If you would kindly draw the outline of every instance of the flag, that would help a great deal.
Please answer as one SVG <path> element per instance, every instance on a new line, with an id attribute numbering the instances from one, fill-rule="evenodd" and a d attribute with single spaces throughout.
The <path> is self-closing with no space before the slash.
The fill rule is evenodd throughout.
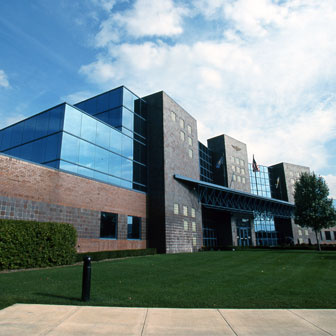
<path id="1" fill-rule="evenodd" d="M 254 158 L 254 154 L 253 156 L 253 160 L 252 164 L 253 172 L 260 172 L 260 170 Z"/>
<path id="2" fill-rule="evenodd" d="M 222 155 L 218 161 L 216 165 L 217 170 L 219 168 L 220 168 L 223 163 L 224 159 L 224 155 Z"/>
<path id="3" fill-rule="evenodd" d="M 280 177 L 277 177 L 276 183 L 275 187 L 276 185 L 276 189 L 278 189 L 280 181 Z"/>

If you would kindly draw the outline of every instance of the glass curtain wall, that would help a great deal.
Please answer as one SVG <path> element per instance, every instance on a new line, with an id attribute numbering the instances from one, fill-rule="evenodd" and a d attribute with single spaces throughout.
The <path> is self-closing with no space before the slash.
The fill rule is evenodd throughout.
<path id="1" fill-rule="evenodd" d="M 55 168 L 59 168 L 60 151 L 61 145 L 63 121 L 64 117 L 65 104 L 62 104 L 40 113 L 22 121 L 1 130 L 0 131 L 0 152 L 20 158 L 49 166 Z"/>
<path id="2" fill-rule="evenodd" d="M 132 138 L 116 129 L 70 105 L 66 105 L 62 140 L 61 159 L 59 168 L 119 186 L 139 190 L 145 191 L 146 185 L 146 166 L 134 160 L 135 155 Z"/>
<path id="3" fill-rule="evenodd" d="M 203 181 L 213 183 L 213 173 L 212 156 L 212 152 L 204 145 L 200 142 L 199 143 L 199 155 L 200 175 L 200 180 Z"/>
<path id="4" fill-rule="evenodd" d="M 278 233 L 275 228 L 274 217 L 267 214 L 257 214 L 254 219 L 254 223 L 256 239 L 256 244 L 259 246 L 273 246 L 278 245 Z M 269 174 L 268 167 L 259 165 L 260 172 L 253 172 L 252 164 L 249 163 L 249 170 L 251 185 L 251 192 L 256 195 L 272 198 L 271 197 L 270 179 Z"/>

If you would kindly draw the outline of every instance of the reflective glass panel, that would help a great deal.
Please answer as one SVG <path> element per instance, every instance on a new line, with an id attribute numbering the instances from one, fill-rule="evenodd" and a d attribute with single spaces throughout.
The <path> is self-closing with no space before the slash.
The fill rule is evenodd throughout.
<path id="1" fill-rule="evenodd" d="M 93 178 L 93 175 L 94 171 L 90 169 L 80 166 L 78 166 L 78 170 L 77 173 L 83 175 L 87 177 Z"/>
<path id="2" fill-rule="evenodd" d="M 22 142 L 22 136 L 24 128 L 24 123 L 22 122 L 19 123 L 11 127 L 11 136 L 10 147 L 13 147 L 21 144 Z"/>
<path id="3" fill-rule="evenodd" d="M 60 147 L 61 133 L 60 133 L 46 137 L 46 144 L 45 159 L 46 163 L 47 161 L 51 161 L 57 159 L 59 159 L 60 153 Z"/>
<path id="4" fill-rule="evenodd" d="M 68 105 L 66 105 L 64 121 L 64 130 L 68 132 L 77 136 L 81 136 L 81 122 L 83 113 L 76 109 Z"/>
<path id="5" fill-rule="evenodd" d="M 134 114 L 127 109 L 125 108 L 123 108 L 122 111 L 123 115 L 122 116 L 123 120 L 122 122 L 122 126 L 125 127 L 130 130 L 133 131 L 134 118 Z"/>
<path id="6" fill-rule="evenodd" d="M 122 155 L 123 155 L 129 158 L 129 159 L 133 159 L 133 139 L 132 139 L 127 136 L 123 136 L 122 139 Z"/>
<path id="7" fill-rule="evenodd" d="M 74 163 L 78 163 L 79 147 L 79 139 L 66 133 L 63 133 L 62 141 L 62 145 L 61 158 L 62 159 L 73 162 Z"/>
<path id="8" fill-rule="evenodd" d="M 35 138 L 38 138 L 46 136 L 48 132 L 49 116 L 49 111 L 47 111 L 36 116 L 36 121 Z"/>
<path id="9" fill-rule="evenodd" d="M 121 153 L 121 149 L 122 139 L 124 137 L 119 131 L 112 129 L 111 128 L 110 143 L 110 150 L 111 150 L 115 152 L 120 154 Z"/>
<path id="10" fill-rule="evenodd" d="M 22 138 L 22 143 L 24 143 L 32 140 L 36 137 L 35 136 L 36 118 L 33 117 L 24 121 L 24 130 Z"/>
<path id="11" fill-rule="evenodd" d="M 109 174 L 115 175 L 116 176 L 121 177 L 121 156 L 111 153 L 109 153 L 109 171 L 108 169 Z"/>
<path id="12" fill-rule="evenodd" d="M 128 180 L 132 181 L 133 175 L 133 165 L 132 161 L 128 160 L 124 158 L 122 158 L 122 172 L 121 177 Z"/>
<path id="13" fill-rule="evenodd" d="M 123 90 L 123 105 L 132 111 L 134 111 L 134 100 L 139 99 L 128 90 L 125 87 Z"/>
<path id="14" fill-rule="evenodd" d="M 81 136 L 82 138 L 91 142 L 95 143 L 96 137 L 96 129 L 97 121 L 89 116 L 85 114 L 82 114 L 82 125 Z"/>
<path id="15" fill-rule="evenodd" d="M 49 111 L 49 119 L 48 130 L 48 134 L 53 134 L 51 133 L 57 132 L 61 130 L 63 126 L 64 113 L 64 109 L 65 105 L 64 104 L 60 106 Z"/>
<path id="16" fill-rule="evenodd" d="M 60 169 L 64 169 L 63 170 L 75 173 L 77 173 L 78 166 L 74 164 L 60 160 Z"/>
<path id="17" fill-rule="evenodd" d="M 96 113 L 99 113 L 105 111 L 109 109 L 109 93 L 105 93 L 103 94 L 98 96 L 97 99 L 97 106 Z"/>
<path id="18" fill-rule="evenodd" d="M 101 172 L 108 172 L 109 164 L 109 152 L 99 147 L 96 147 L 95 150 L 95 169 Z"/>
<path id="19" fill-rule="evenodd" d="M 94 168 L 94 164 L 95 152 L 96 146 L 83 140 L 80 140 L 79 149 L 79 164 L 83 166 L 85 166 L 89 168 Z"/>
<path id="20" fill-rule="evenodd" d="M 110 127 L 102 123 L 97 122 L 97 129 L 96 140 L 96 144 L 101 146 L 107 149 L 109 149 L 109 146 L 111 129 Z"/>

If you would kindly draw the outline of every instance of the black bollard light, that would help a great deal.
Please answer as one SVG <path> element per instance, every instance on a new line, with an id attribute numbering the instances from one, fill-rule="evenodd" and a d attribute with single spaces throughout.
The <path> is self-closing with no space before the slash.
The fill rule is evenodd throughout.
<path id="1" fill-rule="evenodd" d="M 83 270 L 82 289 L 82 301 L 88 301 L 90 300 L 90 296 L 91 276 L 91 257 L 87 256 L 85 257 L 84 258 Z"/>

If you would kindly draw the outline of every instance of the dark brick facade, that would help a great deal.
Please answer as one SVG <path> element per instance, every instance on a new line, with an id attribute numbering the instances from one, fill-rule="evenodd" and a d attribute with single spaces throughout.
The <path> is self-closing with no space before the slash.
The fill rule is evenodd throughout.
<path id="1" fill-rule="evenodd" d="M 74 225 L 78 234 L 78 251 L 89 251 L 141 248 L 146 248 L 147 238 L 146 207 L 146 195 L 142 193 L 124 189 L 67 173 L 3 155 L 0 155 L 0 218 L 55 222 L 65 222 Z M 100 233 L 100 221 L 101 211 L 118 213 L 118 239 L 99 239 Z M 127 215 L 142 217 L 141 234 L 142 240 L 127 240 Z"/>

